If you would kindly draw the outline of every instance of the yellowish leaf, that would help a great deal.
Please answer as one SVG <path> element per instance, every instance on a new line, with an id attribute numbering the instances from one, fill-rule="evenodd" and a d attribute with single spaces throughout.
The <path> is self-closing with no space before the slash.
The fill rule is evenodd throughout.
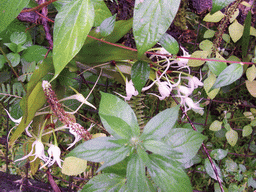
<path id="1" fill-rule="evenodd" d="M 210 74 L 206 80 L 205 78 L 204 84 L 204 88 L 206 92 L 207 95 L 212 99 L 216 98 L 215 97 L 218 93 L 220 89 L 221 88 L 217 88 L 209 92 L 210 88 L 212 87 L 216 80 L 216 77 L 215 76 L 211 71 Z"/>
<path id="2" fill-rule="evenodd" d="M 236 20 L 229 26 L 228 31 L 229 29 L 229 33 L 233 41 L 233 42 L 237 42 L 242 36 L 243 34 L 244 26 L 237 22 L 239 21 Z"/>
<path id="3" fill-rule="evenodd" d="M 217 120 L 216 120 L 210 125 L 209 129 L 212 131 L 217 131 L 221 130 L 221 128 L 222 122 L 221 122 Z"/>
<path id="4" fill-rule="evenodd" d="M 256 97 L 256 81 L 254 80 L 255 81 L 250 81 L 246 80 L 246 86 L 250 94 L 254 97 Z"/>
<path id="5" fill-rule="evenodd" d="M 87 166 L 87 161 L 76 157 L 69 157 L 65 158 L 65 159 L 63 164 L 62 173 L 66 175 L 72 176 L 80 174 L 86 170 Z"/>
<path id="6" fill-rule="evenodd" d="M 213 14 L 208 13 L 204 18 L 203 20 L 206 22 L 219 22 L 225 15 L 220 11 L 218 11 Z"/>
<path id="7" fill-rule="evenodd" d="M 235 146 L 235 145 L 237 142 L 238 138 L 238 134 L 235 130 L 231 129 L 225 134 L 225 135 L 228 142 L 231 146 Z"/>
<path id="8" fill-rule="evenodd" d="M 247 79 L 252 82 L 256 77 L 256 69 L 255 65 L 253 65 L 247 69 L 246 72 Z"/>
<path id="9" fill-rule="evenodd" d="M 196 52 L 192 53 L 191 57 L 194 58 L 203 58 L 203 59 L 207 58 L 208 54 L 208 51 L 194 51 Z M 188 62 L 188 66 L 195 67 L 197 67 L 202 65 L 206 62 L 203 60 L 196 60 L 190 59 Z"/>

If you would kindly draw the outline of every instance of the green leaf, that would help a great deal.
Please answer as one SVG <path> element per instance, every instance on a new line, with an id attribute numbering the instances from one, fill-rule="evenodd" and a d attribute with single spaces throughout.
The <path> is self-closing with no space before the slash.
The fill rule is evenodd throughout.
<path id="1" fill-rule="evenodd" d="M 194 51 L 196 52 L 192 53 L 191 57 L 194 58 L 199 58 L 206 59 L 209 53 L 207 52 L 209 51 Z M 188 66 L 194 67 L 198 67 L 204 64 L 206 62 L 203 60 L 195 60 L 189 59 L 188 64 Z"/>
<path id="2" fill-rule="evenodd" d="M 175 155 L 176 160 L 177 160 L 182 163 L 185 163 L 189 161 L 196 155 L 202 144 L 203 140 L 205 140 L 207 137 L 191 129 L 179 128 L 173 128 L 168 134 L 166 138 L 164 138 L 166 144 L 170 146 L 173 150 L 179 153 L 180 154 Z"/>
<path id="3" fill-rule="evenodd" d="M 132 81 L 136 90 L 140 93 L 145 84 L 149 77 L 150 71 L 150 67 L 148 63 L 144 61 L 136 61 L 132 66 L 131 71 L 131 75 Z"/>
<path id="4" fill-rule="evenodd" d="M 215 31 L 210 29 L 206 30 L 204 34 L 204 38 L 210 38 L 214 37 Z"/>
<path id="5" fill-rule="evenodd" d="M 142 161 L 137 154 L 133 154 L 130 159 L 127 166 L 127 176 L 126 174 L 127 180 L 127 185 L 129 190 L 132 191 L 149 191 L 149 189 L 147 189 L 146 180 L 145 170 L 145 166 Z"/>
<path id="6" fill-rule="evenodd" d="M 62 169 L 62 173 L 66 175 L 72 176 L 80 174 L 86 170 L 87 166 L 87 161 L 79 158 L 73 157 L 69 157 L 65 158 Z"/>
<path id="7" fill-rule="evenodd" d="M 112 16 L 111 12 L 110 11 L 106 5 L 106 3 L 102 0 L 91 0 L 93 4 L 95 13 L 94 25 L 92 26 L 96 27 L 100 25 L 104 20 Z"/>
<path id="8" fill-rule="evenodd" d="M 243 127 L 242 136 L 245 137 L 251 135 L 252 131 L 253 131 L 251 125 L 247 125 Z"/>
<path id="9" fill-rule="evenodd" d="M 209 160 L 210 159 L 205 159 L 205 161 L 204 166 L 207 173 L 210 177 L 216 180 L 217 180 L 216 174 L 215 173 Z M 223 177 L 221 171 L 219 167 L 215 162 L 216 161 L 212 160 L 214 165 L 215 165 L 218 175 L 221 181 L 223 180 Z"/>
<path id="10" fill-rule="evenodd" d="M 45 47 L 37 45 L 33 45 L 29 47 L 23 52 L 22 57 L 23 58 L 28 62 L 32 62 L 35 61 L 36 63 L 44 59 L 45 54 L 47 53 L 47 49 Z"/>
<path id="11" fill-rule="evenodd" d="M 7 62 L 4 56 L 2 55 L 0 55 L 0 69 L 2 69 L 3 68 L 5 63 Z M 0 83 L 1 83 L 1 82 L 0 81 Z"/>
<path id="12" fill-rule="evenodd" d="M 244 24 L 244 29 L 242 39 L 242 55 L 244 58 L 247 54 L 248 49 L 249 45 L 250 37 L 250 31 L 252 16 L 251 11 L 249 11 L 246 17 Z"/>
<path id="13" fill-rule="evenodd" d="M 111 34 L 114 29 L 116 17 L 116 14 L 112 16 L 108 18 L 107 18 L 103 21 L 99 27 L 100 28 L 100 32 L 103 37 L 105 37 Z"/>
<path id="14" fill-rule="evenodd" d="M 171 149 L 169 145 L 164 143 L 165 142 L 154 140 L 145 140 L 147 141 L 143 141 L 143 145 L 145 148 L 147 150 L 155 154 L 160 154 L 158 155 L 166 156 L 175 155 L 175 158 L 177 153 L 172 148 Z"/>
<path id="15" fill-rule="evenodd" d="M 215 83 L 216 79 L 215 75 L 211 72 L 210 71 L 208 76 L 207 79 L 204 80 L 204 88 L 207 95 L 212 99 L 216 98 L 215 97 L 218 93 L 220 89 L 221 88 L 213 89 L 211 92 L 210 90 L 214 83 Z"/>
<path id="16" fill-rule="evenodd" d="M 84 187 L 81 191 L 82 192 L 86 192 L 105 191 L 128 191 L 126 190 L 121 190 L 122 187 L 122 189 L 124 188 L 126 189 L 125 185 L 126 179 L 127 178 L 111 173 L 106 173 L 98 175 L 97 175 L 90 179 L 89 181 Z"/>
<path id="17" fill-rule="evenodd" d="M 235 20 L 228 28 L 230 36 L 234 43 L 235 43 L 242 37 L 244 29 L 244 26 L 237 22 L 239 21 Z"/>
<path id="18" fill-rule="evenodd" d="M 216 120 L 213 122 L 212 123 L 209 128 L 211 131 L 217 131 L 221 130 L 222 122 L 221 122 L 217 120 Z"/>
<path id="19" fill-rule="evenodd" d="M 100 116 L 102 115 L 113 116 L 121 119 L 127 123 L 131 128 L 132 130 L 130 135 L 137 136 L 140 134 L 139 124 L 138 126 L 136 115 L 128 104 L 119 98 L 111 94 L 101 92 L 102 97 L 100 102 L 99 111 Z M 107 121 L 105 125 L 105 120 L 103 120 L 103 124 L 107 130 L 111 130 L 107 123 Z"/>
<path id="20" fill-rule="evenodd" d="M 212 22 L 216 23 L 220 21 L 225 15 L 220 11 L 218 11 L 214 13 L 213 14 L 209 13 L 204 17 L 203 21 L 208 22 Z"/>
<path id="21" fill-rule="evenodd" d="M 217 78 L 217 79 L 212 88 L 210 89 L 215 89 L 221 87 L 226 86 L 231 84 L 237 80 L 242 76 L 243 72 L 243 66 L 240 64 L 231 64 L 222 71 Z"/>
<path id="22" fill-rule="evenodd" d="M 250 66 L 252 67 L 247 68 L 246 73 L 247 78 L 251 83 L 256 77 L 256 69 L 255 65 Z"/>
<path id="23" fill-rule="evenodd" d="M 228 142 L 231 146 L 235 146 L 236 142 L 237 144 L 238 138 L 238 134 L 235 130 L 231 129 L 228 131 L 227 131 L 225 135 Z"/>
<path id="24" fill-rule="evenodd" d="M 170 108 L 163 111 L 158 114 L 151 119 L 146 125 L 143 130 L 143 132 L 140 137 L 140 140 L 148 140 L 150 139 L 159 140 L 168 134 L 176 122 L 176 121 L 178 117 L 179 109 L 179 105 L 175 106 L 177 107 Z"/>
<path id="25" fill-rule="evenodd" d="M 0 13 L 0 33 L 4 30 L 5 30 L 8 25 L 18 16 L 22 9 L 28 5 L 29 1 L 30 0 L 12 0 L 11 2 L 8 0 L 1 0 Z"/>
<path id="26" fill-rule="evenodd" d="M 192 187 L 190 181 L 188 177 L 181 167 L 179 162 L 173 160 L 159 155 L 151 154 L 149 156 L 151 160 L 150 164 L 147 168 L 150 175 L 155 184 L 164 191 L 169 192 L 192 192 Z"/>
<path id="27" fill-rule="evenodd" d="M 214 158 L 216 160 L 220 160 L 226 157 L 228 153 L 228 150 L 219 149 L 215 149 L 213 150 L 212 150 L 210 154 L 212 158 Z"/>
<path id="28" fill-rule="evenodd" d="M 111 137 L 99 137 L 85 142 L 79 145 L 72 150 L 68 155 L 69 156 L 67 157 L 72 156 L 86 160 L 96 162 L 104 162 L 104 164 L 97 170 L 99 171 L 105 168 L 106 167 L 111 166 L 121 161 L 127 157 L 131 150 L 129 146 L 121 145 L 115 143 L 112 141 L 117 141 L 117 140 Z M 128 140 L 127 143 L 128 145 Z"/>
<path id="29" fill-rule="evenodd" d="M 99 113 L 100 117 L 105 129 L 112 135 L 116 138 L 118 139 L 122 138 L 130 140 L 132 136 L 136 136 L 134 135 L 133 134 L 132 129 L 125 121 L 120 118 L 114 116 L 106 115 Z"/>
<path id="30" fill-rule="evenodd" d="M 208 40 L 204 40 L 199 44 L 199 48 L 204 51 L 207 51 L 209 55 L 210 54 L 212 53 L 212 49 L 213 45 L 212 41 Z"/>
<path id="31" fill-rule="evenodd" d="M 145 51 L 146 51 L 153 46 L 160 40 L 162 36 L 166 31 L 172 22 L 178 10 L 180 4 L 180 0 L 163 0 L 159 1 L 151 0 L 136 0 L 135 3 L 134 11 L 133 32 L 138 52 L 138 58 L 141 58 Z"/>
<path id="32" fill-rule="evenodd" d="M 206 61 L 206 63 L 208 66 L 211 72 L 217 76 L 227 67 L 227 64 L 224 62 L 210 61 Z M 215 57 L 214 59 L 216 59 Z"/>
<path id="33" fill-rule="evenodd" d="M 63 69 L 80 50 L 81 49 L 88 34 L 93 24 L 94 16 L 94 9 L 92 4 L 90 0 L 79 0 L 75 1 L 72 1 L 66 4 L 60 11 L 57 15 L 55 19 L 54 31 L 53 40 L 53 61 L 55 70 L 55 74 L 54 78 L 56 78 Z"/>
<path id="34" fill-rule="evenodd" d="M 20 55 L 17 53 L 11 53 L 13 52 L 9 53 L 6 55 L 8 59 L 11 63 L 12 66 L 15 67 L 20 63 Z"/>
<path id="35" fill-rule="evenodd" d="M 27 38 L 27 37 L 26 33 L 22 32 L 15 32 L 11 34 L 10 39 L 11 42 L 17 44 L 15 45 L 24 44 L 26 42 Z"/>
<path id="36" fill-rule="evenodd" d="M 176 55 L 179 51 L 179 45 L 175 38 L 168 34 L 169 33 L 164 33 L 159 42 L 163 48 L 169 52 L 170 53 L 174 55 Z"/>
<path id="37" fill-rule="evenodd" d="M 213 0 L 212 2 L 212 6 L 211 13 L 214 13 L 220 10 L 228 5 L 234 1 L 232 0 Z"/>

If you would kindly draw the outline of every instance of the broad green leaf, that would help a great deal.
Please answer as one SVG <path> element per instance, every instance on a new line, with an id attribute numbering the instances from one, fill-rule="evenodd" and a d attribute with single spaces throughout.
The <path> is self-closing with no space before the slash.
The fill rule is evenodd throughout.
<path id="1" fill-rule="evenodd" d="M 131 75 L 132 81 L 136 90 L 140 93 L 142 89 L 145 85 L 145 84 L 149 77 L 150 71 L 150 67 L 148 63 L 144 61 L 136 61 L 132 66 L 131 71 Z"/>
<path id="2" fill-rule="evenodd" d="M 87 166 L 87 161 L 79 158 L 73 157 L 69 157 L 65 158 L 62 169 L 62 173 L 66 175 L 72 176 L 80 174 L 86 170 Z"/>
<path id="3" fill-rule="evenodd" d="M 169 33 L 164 33 L 159 42 L 163 48 L 169 52 L 170 53 L 174 55 L 176 55 L 179 51 L 179 45 L 175 38 L 168 34 Z"/>
<path id="4" fill-rule="evenodd" d="M 152 159 L 150 164 L 147 168 L 150 175 L 155 184 L 164 191 L 169 192 L 192 192 L 192 187 L 189 178 L 183 170 L 179 162 L 173 160 L 159 155 L 152 154 L 148 156 Z"/>
<path id="5" fill-rule="evenodd" d="M 213 0 L 212 2 L 212 6 L 211 13 L 214 13 L 220 10 L 228 5 L 234 1 L 235 0 Z"/>
<path id="6" fill-rule="evenodd" d="M 105 37 L 111 34 L 114 29 L 116 17 L 116 14 L 112 16 L 108 18 L 107 18 L 103 21 L 99 27 L 101 35 L 104 37 Z"/>
<path id="7" fill-rule="evenodd" d="M 250 37 L 250 29 L 251 25 L 252 15 L 251 11 L 249 11 L 246 17 L 244 25 L 244 29 L 242 39 L 242 55 L 244 58 L 247 54 L 248 49 L 249 45 Z"/>
<path id="8" fill-rule="evenodd" d="M 103 170 L 102 171 L 102 172 L 107 173 L 113 173 L 118 175 L 121 176 L 125 177 L 126 175 L 126 171 L 128 162 L 130 158 L 131 157 L 128 157 L 126 158 L 122 161 L 114 165 L 108 167 Z"/>
<path id="9" fill-rule="evenodd" d="M 97 175 L 90 179 L 88 183 L 86 183 L 86 184 L 81 191 L 82 192 L 87 192 L 104 191 L 121 191 L 121 190 L 119 190 L 123 187 L 127 188 L 125 187 L 126 179 L 127 178 L 111 173 L 105 173 L 103 174 Z M 122 191 L 127 191 L 126 190 L 122 190 Z"/>
<path id="10" fill-rule="evenodd" d="M 63 69 L 80 50 L 81 49 L 88 34 L 93 24 L 94 16 L 94 11 L 93 6 L 90 0 L 78 0 L 76 1 L 72 1 L 66 4 L 60 11 L 56 16 L 55 21 L 54 27 L 53 42 L 53 61 L 55 70 L 55 74 L 54 78 L 56 78 Z"/>
<path id="11" fill-rule="evenodd" d="M 111 94 L 101 92 L 102 97 L 100 103 L 99 110 L 99 114 L 101 115 L 105 115 L 117 117 L 121 119 L 127 123 L 131 128 L 132 129 L 132 133 L 130 133 L 134 136 L 138 136 L 140 132 L 139 126 L 137 122 L 137 119 L 135 114 L 129 105 L 118 97 Z M 111 129 L 112 128 L 106 127 L 104 128 L 109 129 L 107 128 Z M 104 122 L 103 123 L 105 126 Z"/>
<path id="12" fill-rule="evenodd" d="M 144 52 L 153 46 L 158 42 L 169 27 L 173 20 L 178 10 L 180 4 L 180 0 L 161 0 L 157 1 L 153 0 L 136 0 L 135 3 L 134 11 L 133 32 L 138 52 L 138 58 L 140 59 Z"/>
<path id="13" fill-rule="evenodd" d="M 15 33 L 11 34 L 10 39 L 11 42 L 17 44 L 15 45 L 24 44 L 26 42 L 27 38 L 27 37 L 26 33 L 22 32 L 13 32 Z"/>
<path id="14" fill-rule="evenodd" d="M 225 15 L 220 11 L 218 11 L 214 13 L 213 14 L 209 13 L 204 17 L 203 21 L 208 22 L 212 22 L 216 23 L 220 21 Z"/>
<path id="15" fill-rule="evenodd" d="M 234 43 L 235 43 L 242 37 L 244 29 L 244 26 L 237 22 L 239 21 L 235 20 L 228 28 L 230 36 Z"/>
<path id="16" fill-rule="evenodd" d="M 5 30 L 8 25 L 18 16 L 22 9 L 28 5 L 29 1 L 30 0 L 12 0 L 11 2 L 8 0 L 1 0 L 0 13 L 0 33 L 4 30 Z"/>
<path id="17" fill-rule="evenodd" d="M 4 45 L 8 47 L 12 52 L 17 53 L 18 53 L 17 48 L 18 50 L 18 46 L 14 43 L 4 43 Z"/>
<path id="18" fill-rule="evenodd" d="M 112 15 L 110 11 L 106 5 L 106 3 L 102 0 L 91 0 L 93 4 L 95 13 L 94 25 L 92 26 L 96 27 L 100 25 L 104 20 L 108 18 Z"/>
<path id="19" fill-rule="evenodd" d="M 203 142 L 206 138 L 207 137 L 191 129 L 179 128 L 173 128 L 168 134 L 166 138 L 164 138 L 166 144 L 170 146 L 172 149 L 181 154 L 175 154 L 175 159 L 182 163 L 185 163 L 191 160 L 197 153 Z"/>
<path id="20" fill-rule="evenodd" d="M 4 56 L 2 55 L 0 55 L 0 68 L 1 70 L 6 62 L 7 62 Z M 0 83 L 1 83 L 1 82 L 0 81 Z"/>
<path id="21" fill-rule="evenodd" d="M 204 166 L 207 173 L 210 177 L 216 180 L 217 180 L 217 179 L 214 169 L 213 169 L 211 164 L 209 160 L 210 159 L 205 159 L 205 161 Z M 223 181 L 223 177 L 221 171 L 219 167 L 215 162 L 216 161 L 212 160 L 214 165 L 215 165 L 217 172 L 219 179 L 220 177 L 221 182 Z"/>
<path id="22" fill-rule="evenodd" d="M 256 97 L 256 81 L 255 80 L 251 82 L 251 81 L 246 80 L 245 83 L 246 81 L 246 85 L 247 89 L 252 96 L 255 97 Z"/>
<path id="23" fill-rule="evenodd" d="M 216 120 L 210 125 L 209 129 L 212 131 L 217 131 L 221 130 L 222 122 L 221 122 L 217 120 Z"/>
<path id="24" fill-rule="evenodd" d="M 252 67 L 247 68 L 246 73 L 247 78 L 251 83 L 256 77 L 256 69 L 255 65 L 250 66 Z"/>
<path id="25" fill-rule="evenodd" d="M 140 140 L 147 140 L 152 139 L 159 140 L 168 134 L 168 133 L 172 128 L 176 122 L 177 118 L 178 118 L 179 106 L 178 104 L 176 107 L 170 108 L 163 111 L 158 114 L 151 119 L 146 125 L 143 130 L 143 132 L 140 137 Z"/>
<path id="26" fill-rule="evenodd" d="M 247 125 L 243 127 L 242 136 L 245 137 L 251 135 L 252 131 L 253 131 L 251 125 Z"/>
<path id="27" fill-rule="evenodd" d="M 216 98 L 215 97 L 218 93 L 220 89 L 221 88 L 213 89 L 211 92 L 210 90 L 214 83 L 215 83 L 216 79 L 215 75 L 211 72 L 210 73 L 207 79 L 204 80 L 204 88 L 206 92 L 207 95 L 212 99 Z"/>
<path id="28" fill-rule="evenodd" d="M 217 78 L 217 80 L 216 81 L 211 89 L 213 89 L 229 85 L 236 81 L 237 80 L 242 76 L 243 72 L 243 66 L 240 64 L 231 64 L 222 71 Z"/>
<path id="29" fill-rule="evenodd" d="M 206 61 L 206 63 L 208 66 L 211 72 L 217 76 L 227 67 L 227 64 L 224 62 L 210 61 Z M 214 59 L 216 59 L 215 57 Z"/>
<path id="30" fill-rule="evenodd" d="M 23 52 L 22 57 L 23 58 L 28 62 L 34 62 L 32 61 L 39 62 L 41 60 L 43 60 L 46 53 L 47 53 L 47 49 L 45 47 L 37 45 L 33 45 L 29 47 Z"/>
<path id="31" fill-rule="evenodd" d="M 67 157 L 72 156 L 86 160 L 96 162 L 104 162 L 104 164 L 97 170 L 99 171 L 105 168 L 106 167 L 111 166 L 125 159 L 127 156 L 131 151 L 129 146 L 121 145 L 114 143 L 117 140 L 111 137 L 99 137 L 94 139 L 85 142 L 79 145 L 72 150 L 67 156 Z M 128 140 L 127 143 L 128 145 Z"/>
<path id="32" fill-rule="evenodd" d="M 214 35 L 216 31 L 209 29 L 207 30 L 206 30 L 204 34 L 204 38 L 210 38 L 214 37 Z"/>
<path id="33" fill-rule="evenodd" d="M 209 53 L 207 52 L 209 51 L 194 51 L 196 52 L 192 53 L 191 57 L 194 58 L 199 58 L 206 59 Z M 198 67 L 204 64 L 206 62 L 203 60 L 199 60 L 189 59 L 188 64 L 188 66 L 194 67 Z"/>
<path id="34" fill-rule="evenodd" d="M 20 63 L 20 55 L 17 53 L 11 53 L 13 52 L 9 53 L 6 55 L 8 59 L 11 63 L 12 66 L 15 67 Z"/>
<path id="35" fill-rule="evenodd" d="M 237 144 L 238 138 L 238 133 L 234 130 L 232 128 L 228 131 L 227 131 L 225 135 L 228 142 L 231 146 L 235 146 L 236 142 Z"/>
<path id="36" fill-rule="evenodd" d="M 220 160 L 226 157 L 228 153 L 228 150 L 219 149 L 215 149 L 213 150 L 212 150 L 210 154 L 212 158 L 214 158 L 216 160 Z"/>
<path id="37" fill-rule="evenodd" d="M 122 138 L 130 140 L 132 136 L 136 136 L 134 135 L 133 134 L 132 129 L 125 121 L 120 118 L 113 116 L 103 114 L 99 113 L 101 120 L 105 129 L 113 136 L 118 139 Z"/>
<path id="38" fill-rule="evenodd" d="M 129 190 L 132 191 L 149 191 L 147 188 L 146 181 L 145 166 L 143 163 L 143 162 L 138 155 L 139 154 L 133 154 L 130 159 L 127 166 L 127 176 L 126 174 L 127 181 L 127 185 Z"/>

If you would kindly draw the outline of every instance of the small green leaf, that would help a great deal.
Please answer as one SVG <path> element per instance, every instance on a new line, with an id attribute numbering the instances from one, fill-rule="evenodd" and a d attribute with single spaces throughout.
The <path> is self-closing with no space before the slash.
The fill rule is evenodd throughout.
<path id="1" fill-rule="evenodd" d="M 212 51 L 213 43 L 209 40 L 205 40 L 203 41 L 199 44 L 199 48 L 204 51 L 207 51 L 209 55 L 210 53 L 211 55 Z"/>
<path id="2" fill-rule="evenodd" d="M 0 68 L 1 70 L 6 62 L 7 62 L 4 56 L 2 55 L 0 55 Z"/>
<path id="3" fill-rule="evenodd" d="M 33 45 L 29 47 L 23 52 L 22 57 L 23 58 L 28 62 L 32 62 L 35 61 L 36 63 L 44 59 L 45 54 L 47 53 L 47 49 L 45 47 L 37 45 Z"/>
<path id="4" fill-rule="evenodd" d="M 230 36 L 234 43 L 235 43 L 242 37 L 244 29 L 244 26 L 237 22 L 239 21 L 235 20 L 228 28 Z"/>
<path id="5" fill-rule="evenodd" d="M 149 155 L 151 162 L 147 168 L 150 175 L 155 184 L 164 191 L 181 192 L 192 192 L 192 187 L 190 181 L 188 177 L 181 166 L 179 162 L 173 160 L 159 155 L 158 155 L 153 154 Z"/>
<path id="6" fill-rule="evenodd" d="M 210 125 L 209 129 L 212 131 L 217 131 L 221 130 L 222 122 L 221 122 L 217 120 L 216 120 Z"/>
<path id="7" fill-rule="evenodd" d="M 206 63 L 208 66 L 211 72 L 217 76 L 227 67 L 227 64 L 223 62 L 211 61 L 206 61 Z M 214 59 L 216 59 L 215 57 Z"/>
<path id="8" fill-rule="evenodd" d="M 66 175 L 72 176 L 80 174 L 86 170 L 87 166 L 87 161 L 79 158 L 73 157 L 69 157 L 65 158 L 65 159 L 63 164 L 62 173 Z"/>
<path id="9" fill-rule="evenodd" d="M 22 32 L 15 32 L 11 34 L 10 39 L 11 42 L 17 44 L 15 45 L 24 44 L 26 42 L 27 38 L 27 37 L 26 33 Z"/>
<path id="10" fill-rule="evenodd" d="M 4 43 L 4 45 L 8 47 L 12 52 L 17 53 L 18 51 L 17 52 L 18 46 L 14 43 Z"/>
<path id="11" fill-rule="evenodd" d="M 194 58 L 199 58 L 206 59 L 209 53 L 207 52 L 209 51 L 194 51 L 196 52 L 192 53 L 191 57 Z M 195 60 L 189 59 L 188 64 L 188 66 L 194 67 L 198 67 L 204 64 L 206 62 L 203 60 Z"/>
<path id="12" fill-rule="evenodd" d="M 126 181 L 126 178 L 112 173 L 105 173 L 103 174 L 97 175 L 90 179 L 88 183 L 85 185 L 81 191 L 82 192 L 87 192 L 104 191 L 127 191 L 127 189 L 125 185 Z M 121 190 L 122 189 L 124 190 Z"/>
<path id="13" fill-rule="evenodd" d="M 108 18 L 107 18 L 103 21 L 99 27 L 100 27 L 100 32 L 103 37 L 105 37 L 111 34 L 114 29 L 116 17 L 116 14 L 112 16 Z"/>
<path id="14" fill-rule="evenodd" d="M 250 124 L 251 126 L 255 127 L 256 125 L 256 119 L 253 119 Z"/>
<path id="15" fill-rule="evenodd" d="M 237 172 L 238 168 L 238 166 L 236 162 L 235 162 L 231 159 L 226 159 L 225 164 L 226 170 L 225 168 L 226 171 L 231 173 L 236 172 Z"/>
<path id="16" fill-rule="evenodd" d="M 146 175 L 145 172 L 145 166 L 142 161 L 137 154 L 133 154 L 130 159 L 127 166 L 127 176 L 126 174 L 127 180 L 127 185 L 130 191 L 149 191 L 149 189 L 147 189 Z"/>
<path id="17" fill-rule="evenodd" d="M 247 78 L 251 83 L 256 77 L 256 69 L 255 65 L 250 66 L 252 67 L 247 68 L 246 73 Z"/>
<path id="18" fill-rule="evenodd" d="M 243 127 L 242 136 L 245 137 L 251 135 L 252 131 L 253 131 L 251 125 L 247 125 Z"/>
<path id="19" fill-rule="evenodd" d="M 212 6 L 211 13 L 214 13 L 220 10 L 228 5 L 234 1 L 232 0 L 213 0 L 212 2 Z"/>
<path id="20" fill-rule="evenodd" d="M 132 81 L 136 90 L 140 93 L 142 88 L 143 88 L 145 84 L 149 77 L 150 71 L 150 67 L 148 63 L 144 61 L 140 61 L 140 60 L 134 63 L 131 69 L 131 75 Z"/>
<path id="21" fill-rule="evenodd" d="M 205 159 L 205 161 L 204 166 L 207 173 L 210 177 L 216 180 L 217 180 L 217 179 L 214 169 L 213 169 L 211 164 L 209 160 L 210 159 Z M 216 161 L 212 160 L 214 165 L 215 165 L 217 172 L 218 175 L 221 181 L 223 181 L 223 177 L 221 171 L 219 167 L 215 162 Z"/>
<path id="22" fill-rule="evenodd" d="M 238 134 L 235 130 L 231 129 L 228 131 L 227 131 L 225 135 L 228 142 L 231 146 L 235 146 L 236 142 L 237 144 L 238 138 Z"/>
<path id="23" fill-rule="evenodd" d="M 92 4 L 90 0 L 78 0 L 76 1 L 71 1 L 63 6 L 56 16 L 55 21 L 54 27 L 53 44 L 53 61 L 55 70 L 55 74 L 54 78 L 56 78 L 63 69 L 80 50 L 81 49 L 88 34 L 93 24 L 94 16 L 94 9 Z"/>
<path id="24" fill-rule="evenodd" d="M 214 158 L 216 160 L 220 160 L 226 157 L 228 153 L 228 150 L 219 149 L 215 149 L 213 150 L 212 150 L 210 154 L 212 158 Z"/>
<path id="25" fill-rule="evenodd" d="M 216 79 L 215 75 L 211 72 L 210 71 L 208 78 L 204 80 L 204 88 L 206 92 L 207 95 L 212 99 L 216 98 L 215 97 L 218 93 L 220 89 L 221 88 L 213 89 L 211 92 L 210 90 L 214 83 L 215 83 Z"/>
<path id="26" fill-rule="evenodd" d="M 20 55 L 17 53 L 8 53 L 7 56 L 8 60 L 10 61 L 12 66 L 15 67 L 20 63 Z"/>
<path id="27" fill-rule="evenodd" d="M 164 33 L 159 42 L 163 48 L 169 52 L 170 53 L 174 55 L 176 55 L 179 51 L 179 45 L 175 38 L 168 34 L 169 33 Z"/>
<path id="28" fill-rule="evenodd" d="M 216 81 L 211 89 L 213 89 L 229 85 L 236 81 L 237 80 L 242 76 L 243 72 L 243 66 L 240 64 L 231 64 L 222 71 L 219 75 Z"/>
<path id="29" fill-rule="evenodd" d="M 203 21 L 208 22 L 212 22 L 216 23 L 220 21 L 225 15 L 220 11 L 218 11 L 214 13 L 213 14 L 209 13 L 204 17 Z"/>
<path id="30" fill-rule="evenodd" d="M 214 37 L 215 31 L 210 29 L 206 30 L 204 34 L 204 38 L 210 38 Z"/>
<path id="31" fill-rule="evenodd" d="M 106 3 L 102 0 L 92 0 L 93 5 L 95 13 L 94 25 L 92 26 L 96 27 L 100 25 L 104 20 L 112 16 L 111 12 L 110 11 L 106 5 Z"/>
<path id="32" fill-rule="evenodd" d="M 178 118 L 179 106 L 178 104 L 176 107 L 170 108 L 163 111 L 158 114 L 151 119 L 146 125 L 143 130 L 143 132 L 140 137 L 141 140 L 148 140 L 150 139 L 159 140 L 168 134 L 168 133 L 172 128 L 176 122 L 177 118 Z"/>
<path id="33" fill-rule="evenodd" d="M 5 30 L 8 25 L 16 18 L 23 8 L 27 6 L 29 2 L 29 0 L 12 0 L 11 2 L 8 0 L 1 0 L 0 13 L 0 33 L 4 30 Z"/>
<path id="34" fill-rule="evenodd" d="M 140 130 L 139 126 L 137 122 L 137 119 L 135 114 L 129 105 L 118 97 L 111 94 L 101 92 L 102 97 L 100 103 L 99 110 L 99 114 L 100 114 L 117 117 L 121 119 L 127 123 L 131 128 L 132 129 L 132 133 L 130 133 L 134 136 L 138 136 L 140 134 Z M 110 129 L 112 128 L 106 127 L 109 125 L 106 124 L 107 125 L 105 128 L 112 130 Z"/>
<path id="35" fill-rule="evenodd" d="M 192 159 L 197 153 L 206 137 L 198 132 L 195 131 L 191 129 L 179 128 L 173 128 L 168 134 L 166 138 L 164 138 L 166 144 L 170 146 L 172 150 L 173 150 L 179 153 L 180 154 L 174 154 L 176 159 L 177 160 L 182 163 L 186 163 Z"/>
<path id="36" fill-rule="evenodd" d="M 160 40 L 162 36 L 166 31 L 172 22 L 178 10 L 180 4 L 180 0 L 163 0 L 159 1 L 151 0 L 136 0 L 135 3 L 134 11 L 133 32 L 138 52 L 138 58 L 140 59 L 144 52 L 153 46 Z"/>

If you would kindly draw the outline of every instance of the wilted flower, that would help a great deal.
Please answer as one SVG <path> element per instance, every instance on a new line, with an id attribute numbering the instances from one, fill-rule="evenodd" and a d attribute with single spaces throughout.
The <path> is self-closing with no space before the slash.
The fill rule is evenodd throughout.
<path id="1" fill-rule="evenodd" d="M 128 96 L 123 96 L 120 94 L 116 92 L 114 92 L 120 96 L 126 100 L 124 101 L 130 100 L 132 96 L 137 96 L 138 94 L 138 92 L 135 88 L 131 79 L 129 82 L 126 77 L 126 95 Z"/>
<path id="2" fill-rule="evenodd" d="M 199 112 L 200 114 L 199 110 L 203 110 L 205 108 L 200 107 L 199 104 L 199 103 L 201 100 L 197 101 L 199 102 L 193 103 L 195 102 L 191 99 L 192 98 L 186 97 L 184 99 L 185 104 L 184 102 L 185 112 L 186 112 L 190 110 L 191 109 L 196 111 L 194 112 Z"/>
<path id="3" fill-rule="evenodd" d="M 46 166 L 48 165 L 49 168 L 51 166 L 56 162 L 60 168 L 62 168 L 61 163 L 62 160 L 60 158 L 61 152 L 60 148 L 56 145 L 51 144 L 47 152 L 48 152 L 49 158 L 48 156 L 48 161 L 41 167 L 39 168 L 41 169 Z"/>
<path id="4" fill-rule="evenodd" d="M 47 161 L 49 159 L 45 156 L 44 151 L 44 147 L 43 143 L 39 140 L 37 140 L 33 142 L 31 151 L 25 156 L 21 158 L 14 161 L 14 162 L 23 160 L 31 156 L 35 156 L 33 160 L 31 162 L 35 161 L 37 157 L 38 158 L 39 158 L 43 160 L 43 161 Z M 35 145 L 35 153 L 33 154 L 32 155 L 33 151 Z"/>

